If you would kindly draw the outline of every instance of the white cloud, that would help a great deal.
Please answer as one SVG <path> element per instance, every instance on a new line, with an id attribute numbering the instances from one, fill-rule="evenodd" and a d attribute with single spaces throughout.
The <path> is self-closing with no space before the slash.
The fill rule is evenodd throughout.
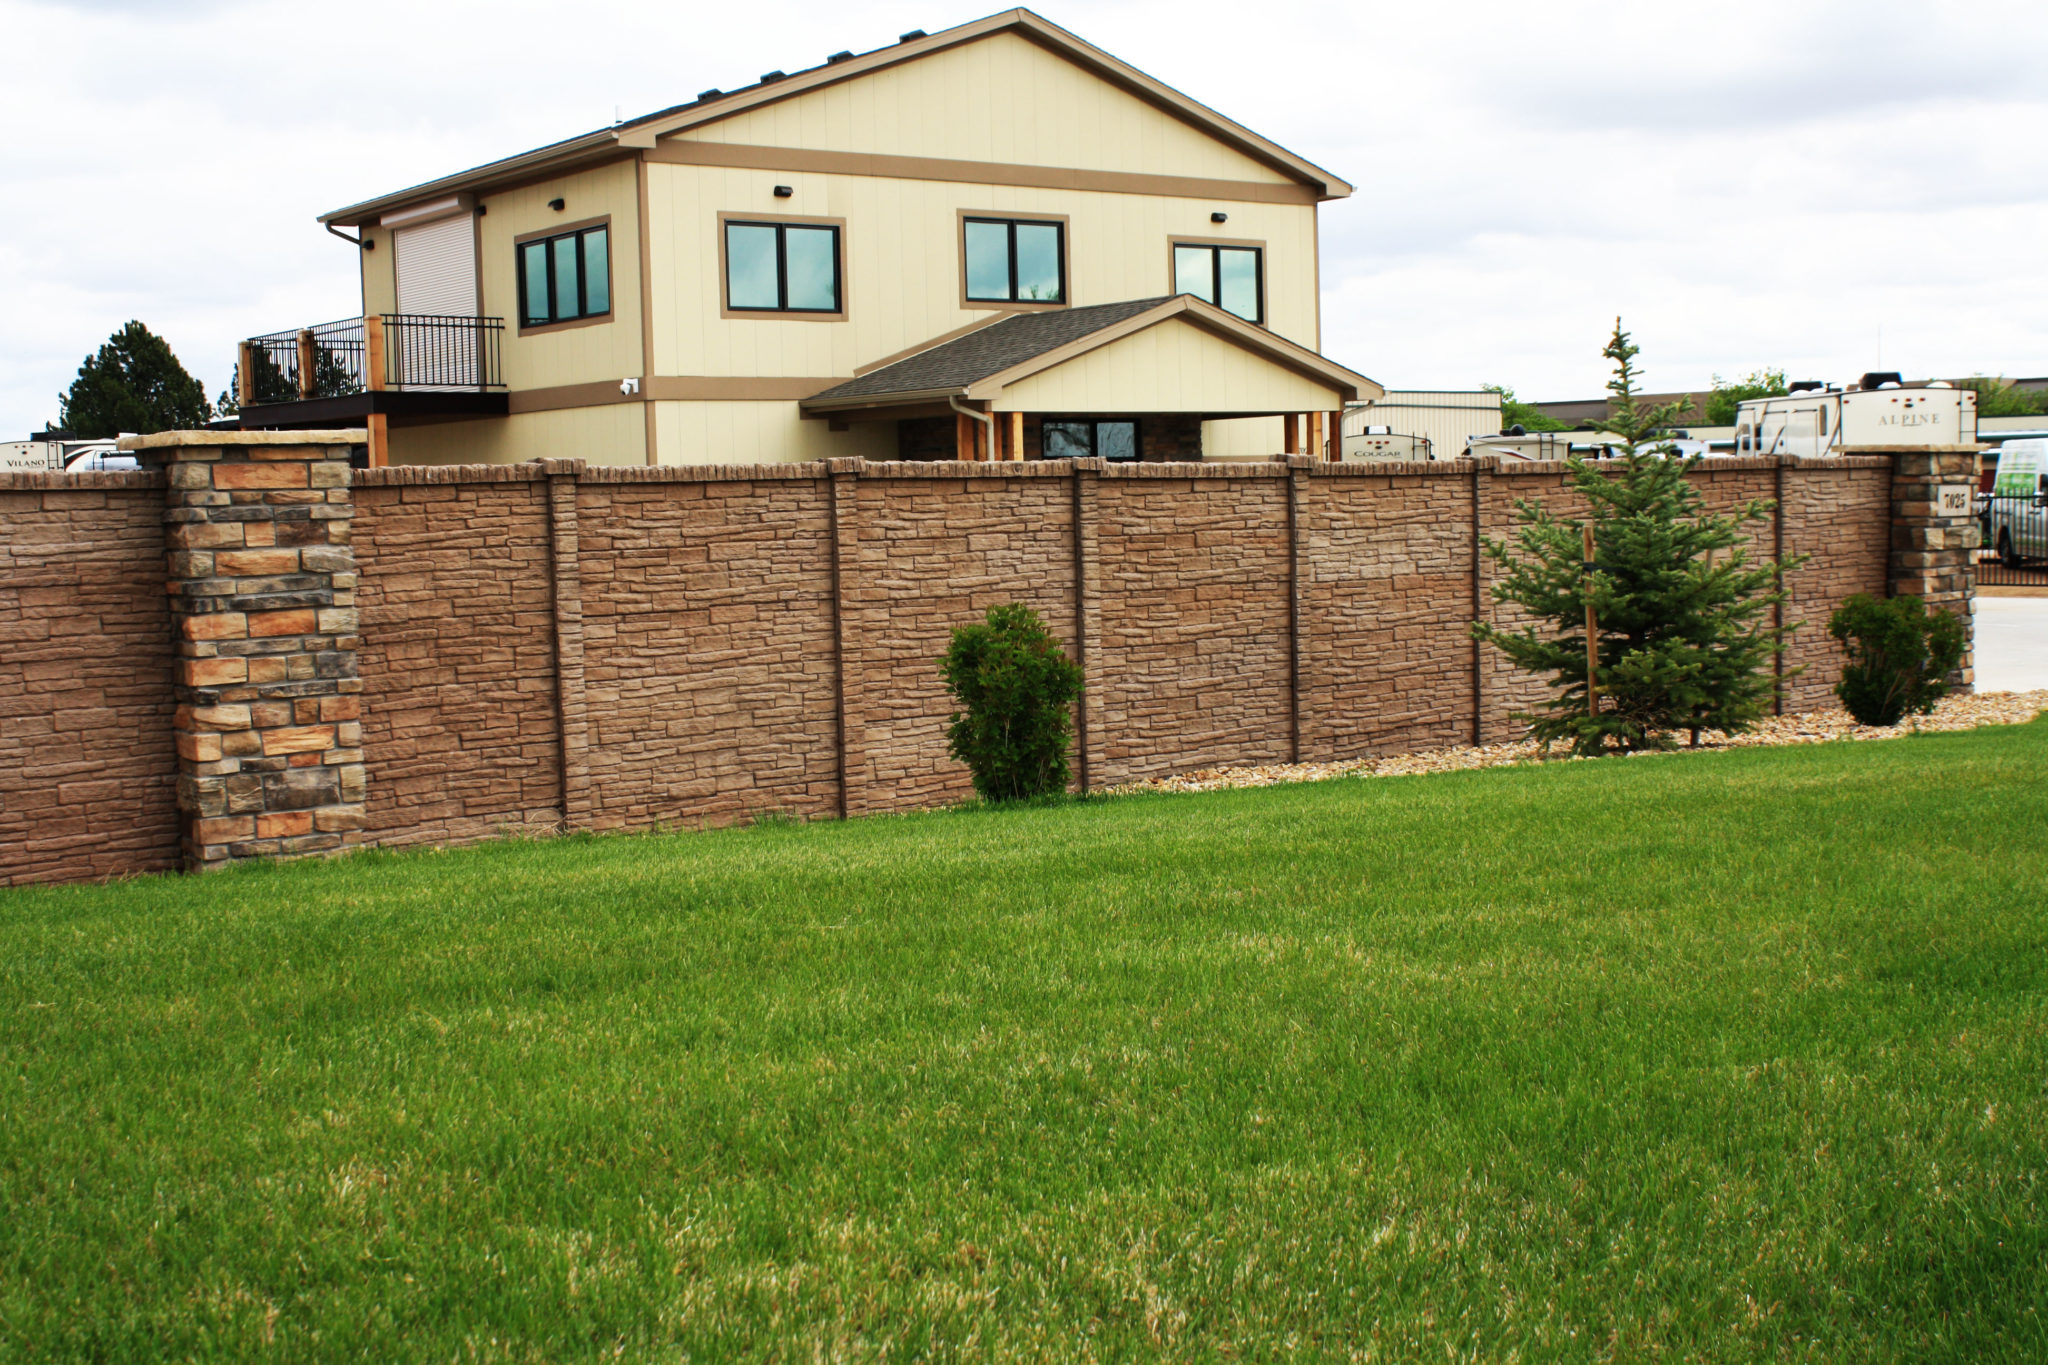
<path id="1" fill-rule="evenodd" d="M 1043 13 L 1361 186 L 1323 217 L 1325 350 L 1387 383 L 1422 386 L 1506 382 L 1533 398 L 1594 394 L 1604 380 L 1597 351 L 1618 311 L 1643 343 L 1653 383 L 1679 388 L 1767 364 L 1838 379 L 1883 361 L 1911 372 L 2048 374 L 2048 261 L 2040 249 L 2048 213 L 2048 14 L 2037 5 L 1732 0 L 1712 6 L 1581 0 L 1544 5 L 1460 0 L 1425 6 L 1269 2 L 1248 25 L 1243 7 L 1123 0 Z M 0 50 L 11 54 L 0 141 L 0 436 L 48 420 L 80 359 L 131 316 L 162 332 L 212 391 L 224 386 L 239 336 L 346 314 L 358 307 L 351 251 L 312 221 L 317 212 L 721 88 L 978 16 L 982 6 L 894 0 L 857 9 L 811 0 L 718 7 L 624 0 L 602 7 L 519 0 L 357 0 L 344 9 L 276 3 L 0 2 Z"/>

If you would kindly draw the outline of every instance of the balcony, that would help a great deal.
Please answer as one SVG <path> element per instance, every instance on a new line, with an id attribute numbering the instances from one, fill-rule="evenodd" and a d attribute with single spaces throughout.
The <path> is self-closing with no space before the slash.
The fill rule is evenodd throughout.
<path id="1" fill-rule="evenodd" d="M 240 410 L 235 419 L 242 428 L 273 429 L 366 426 L 371 430 L 371 463 L 379 463 L 385 425 L 503 415 L 508 408 L 502 375 L 503 319 L 460 315 L 384 314 L 342 320 L 249 338 L 239 348 L 236 397 Z"/>

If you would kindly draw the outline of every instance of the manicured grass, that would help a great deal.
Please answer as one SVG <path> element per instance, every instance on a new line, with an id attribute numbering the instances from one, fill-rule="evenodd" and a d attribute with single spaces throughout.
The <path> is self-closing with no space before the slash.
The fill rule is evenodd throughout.
<path id="1" fill-rule="evenodd" d="M 9 1359 L 377 1360 L 1218 1358 L 2019 1360 L 2048 1358 L 2048 906 L 2048 724 L 1915 739 L 659 837 L 573 839 L 0 895 L 0 1354 Z"/>

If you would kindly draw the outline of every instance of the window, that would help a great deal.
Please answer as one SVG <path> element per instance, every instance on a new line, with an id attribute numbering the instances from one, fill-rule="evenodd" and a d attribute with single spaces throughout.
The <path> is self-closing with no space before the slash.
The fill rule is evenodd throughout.
<path id="1" fill-rule="evenodd" d="M 726 304 L 728 311 L 838 314 L 843 311 L 838 226 L 775 222 L 727 221 L 723 224 L 726 274 Z"/>
<path id="2" fill-rule="evenodd" d="M 1131 420 L 1048 419 L 1042 423 L 1042 458 L 1050 460 L 1098 456 L 1111 461 L 1136 461 L 1139 457 L 1138 424 Z"/>
<path id="3" fill-rule="evenodd" d="M 1064 302 L 1064 230 L 1063 223 L 968 217 L 963 219 L 963 244 L 966 299 L 971 302 L 1011 302 L 1056 304 Z"/>
<path id="4" fill-rule="evenodd" d="M 596 225 L 524 242 L 517 245 L 521 326 L 533 327 L 610 313 L 608 226 Z"/>
<path id="5" fill-rule="evenodd" d="M 1174 292 L 1193 295 L 1253 323 L 1263 323 L 1262 248 L 1251 245 L 1217 245 L 1177 242 L 1173 246 Z"/>

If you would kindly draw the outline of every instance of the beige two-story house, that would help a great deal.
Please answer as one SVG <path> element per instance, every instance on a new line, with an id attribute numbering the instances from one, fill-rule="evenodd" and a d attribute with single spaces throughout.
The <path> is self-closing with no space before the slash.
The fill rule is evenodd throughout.
<path id="1" fill-rule="evenodd" d="M 611 464 L 743 463 L 832 457 L 1210 459 L 1330 450 L 1338 412 L 1381 391 L 1369 379 L 1320 354 L 1317 206 L 1352 191 L 1342 180 L 1026 10 L 1015 10 L 760 81 L 335 211 L 321 222 L 361 244 L 362 317 L 246 342 L 240 368 L 245 426 L 369 425 L 373 463 L 495 462 L 568 455 Z"/>

